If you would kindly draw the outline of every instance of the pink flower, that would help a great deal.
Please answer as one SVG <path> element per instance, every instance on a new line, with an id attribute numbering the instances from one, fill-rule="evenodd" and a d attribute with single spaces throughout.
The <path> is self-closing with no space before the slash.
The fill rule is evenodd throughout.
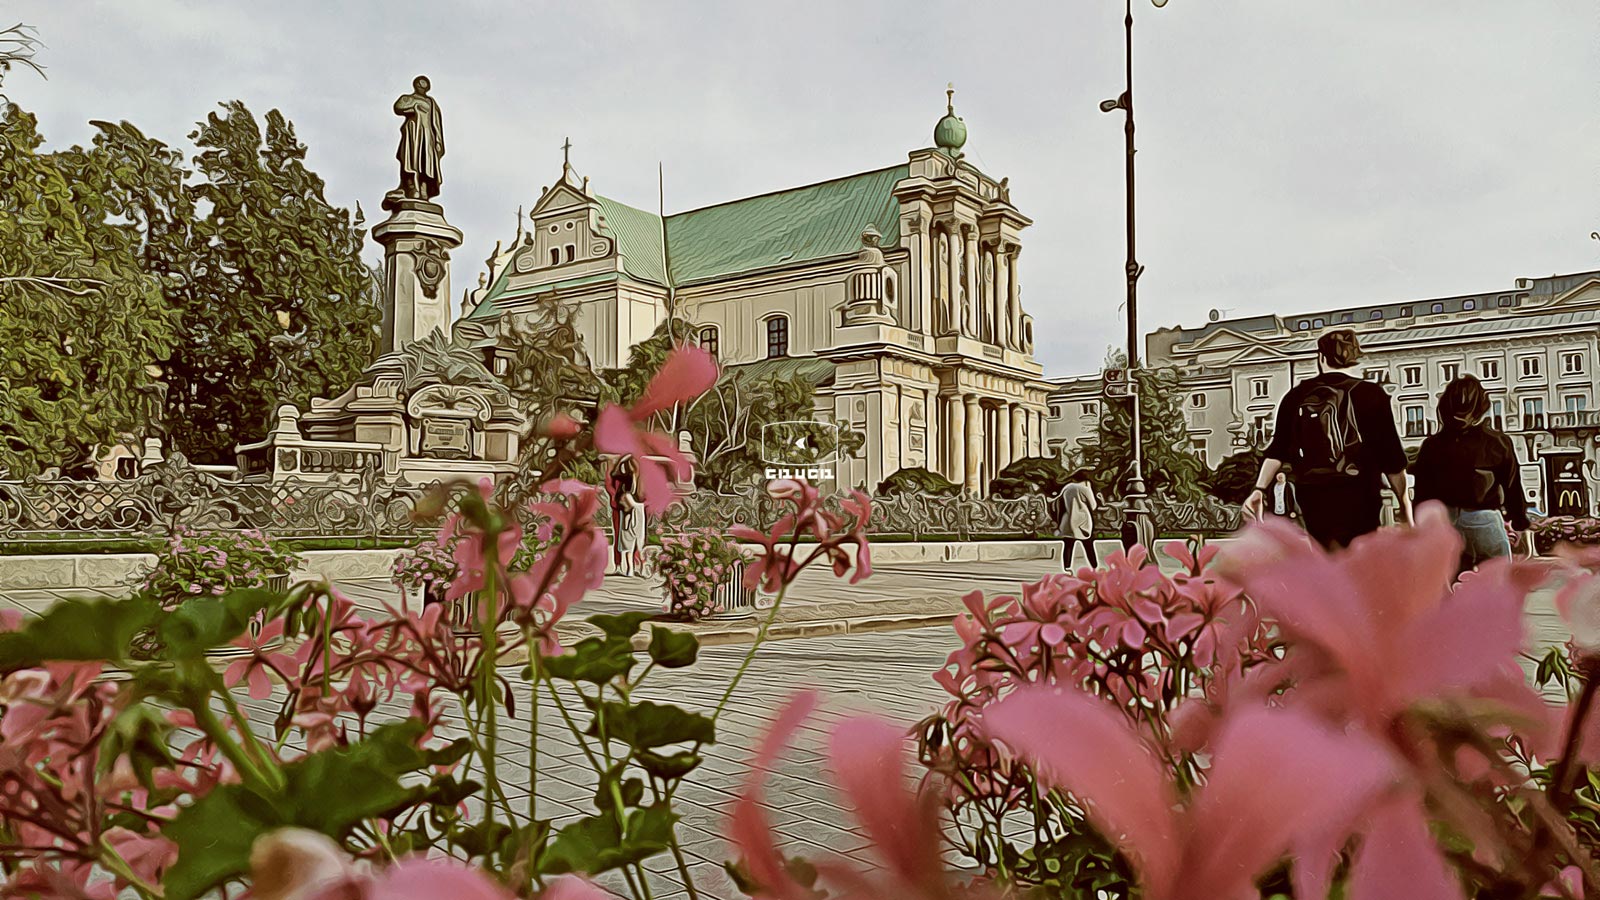
<path id="1" fill-rule="evenodd" d="M 991 737 L 1031 763 L 1042 782 L 1068 791 L 1084 803 L 1099 832 L 1133 858 L 1148 900 L 1238 900 L 1256 896 L 1252 881 L 1299 841 L 1322 833 L 1329 823 L 1348 822 L 1393 778 L 1393 767 L 1384 750 L 1364 738 L 1340 734 L 1296 712 L 1253 709 L 1236 714 L 1224 727 L 1213 749 L 1207 781 L 1185 808 L 1178 809 L 1178 794 L 1167 773 L 1121 714 L 1104 701 L 1072 690 L 1025 686 L 984 714 L 984 728 Z"/>
<path id="2" fill-rule="evenodd" d="M 654 515 L 664 511 L 675 498 L 667 465 L 672 466 L 671 476 L 682 482 L 690 475 L 690 465 L 679 449 L 675 437 L 636 427 L 658 413 L 693 399 L 708 391 L 717 379 L 717 365 L 708 352 L 694 345 L 680 345 L 675 348 L 649 383 L 640 399 L 627 411 L 609 404 L 596 417 L 594 428 L 595 447 L 603 453 L 633 456 L 637 463 L 647 513 Z"/>
<path id="3" fill-rule="evenodd" d="M 765 813 L 763 784 L 768 773 L 800 725 L 816 706 L 816 692 L 799 692 L 783 707 L 759 745 L 750 765 L 750 772 L 730 815 L 727 832 L 728 839 L 739 852 L 744 869 L 758 889 L 756 896 L 784 900 L 811 900 L 811 893 L 790 874 L 787 863 L 778 850 L 770 821 Z"/>

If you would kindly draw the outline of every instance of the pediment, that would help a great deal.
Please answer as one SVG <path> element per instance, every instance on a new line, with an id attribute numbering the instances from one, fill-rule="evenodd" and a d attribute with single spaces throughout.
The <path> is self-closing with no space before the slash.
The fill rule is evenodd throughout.
<path id="1" fill-rule="evenodd" d="M 550 188 L 540 197 L 530 214 L 533 218 L 548 213 L 569 210 L 576 207 L 597 205 L 592 197 L 585 195 L 581 189 L 563 180 Z"/>
<path id="2" fill-rule="evenodd" d="M 1280 362 L 1290 359 L 1289 355 L 1269 346 L 1258 344 L 1229 359 L 1226 364 L 1230 366 L 1234 365 L 1258 362 Z"/>
<path id="3" fill-rule="evenodd" d="M 1222 327 L 1187 345 L 1185 349 L 1191 352 L 1195 351 L 1223 349 L 1230 345 L 1261 346 L 1261 340 L 1231 328 Z"/>
<path id="4" fill-rule="evenodd" d="M 1555 297 L 1543 308 L 1548 309 L 1558 308 L 1563 309 L 1571 308 L 1590 307 L 1600 305 L 1600 278 L 1593 278 Z"/>

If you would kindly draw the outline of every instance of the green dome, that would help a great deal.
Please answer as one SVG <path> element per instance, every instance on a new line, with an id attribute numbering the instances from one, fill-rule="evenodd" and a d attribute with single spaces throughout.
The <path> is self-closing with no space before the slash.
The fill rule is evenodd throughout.
<path id="1" fill-rule="evenodd" d="M 947 91 L 947 114 L 937 122 L 934 133 L 935 146 L 952 156 L 956 156 L 967 140 L 967 129 L 962 119 L 955 115 L 953 108 L 953 84 Z"/>
<path id="2" fill-rule="evenodd" d="M 934 131 L 934 139 L 937 147 L 953 154 L 963 146 L 967 138 L 967 129 L 963 120 L 955 115 L 952 111 L 939 120 Z"/>

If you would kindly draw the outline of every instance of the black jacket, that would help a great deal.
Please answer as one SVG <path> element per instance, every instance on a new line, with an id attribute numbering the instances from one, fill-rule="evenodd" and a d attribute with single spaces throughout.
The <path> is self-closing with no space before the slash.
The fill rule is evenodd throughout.
<path id="1" fill-rule="evenodd" d="M 1338 372 L 1328 372 L 1305 380 L 1291 388 L 1280 403 L 1273 438 L 1265 453 L 1266 457 L 1293 465 L 1300 459 L 1300 448 L 1295 445 L 1294 424 L 1302 399 L 1314 388 L 1321 385 L 1349 386 L 1357 427 L 1362 438 L 1358 466 L 1361 474 L 1351 479 L 1371 486 L 1375 496 L 1381 485 L 1383 475 L 1403 472 L 1406 468 L 1406 456 L 1397 431 L 1389 396 L 1378 384 Z M 1305 481 L 1298 472 L 1295 479 Z"/>
<path id="2" fill-rule="evenodd" d="M 1414 500 L 1419 504 L 1428 500 L 1437 500 L 1451 507 L 1470 510 L 1503 509 L 1518 531 L 1528 529 L 1526 501 L 1520 478 L 1519 465 L 1511 440 L 1504 434 L 1484 424 L 1462 428 L 1451 428 L 1429 437 L 1422 444 L 1413 472 L 1415 476 Z"/>

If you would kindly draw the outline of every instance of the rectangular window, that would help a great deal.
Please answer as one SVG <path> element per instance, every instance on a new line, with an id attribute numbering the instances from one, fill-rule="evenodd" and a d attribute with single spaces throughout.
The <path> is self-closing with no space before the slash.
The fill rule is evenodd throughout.
<path id="1" fill-rule="evenodd" d="M 1200 409 L 1205 408 L 1207 404 L 1207 396 L 1203 393 L 1196 393 L 1191 395 L 1190 403 L 1193 408 Z"/>
<path id="2" fill-rule="evenodd" d="M 1566 413 L 1576 413 L 1586 411 L 1586 397 L 1580 396 L 1568 396 L 1564 398 L 1564 405 Z"/>
<path id="3" fill-rule="evenodd" d="M 1503 295 L 1498 298 L 1498 305 L 1503 308 L 1507 308 L 1513 306 L 1513 299 L 1511 295 Z"/>
<path id="4" fill-rule="evenodd" d="M 1498 430 L 1504 430 L 1504 408 L 1503 401 L 1499 399 L 1493 399 L 1491 403 L 1490 417 L 1492 426 Z"/>
<path id="5" fill-rule="evenodd" d="M 1542 374 L 1542 364 L 1541 357 L 1537 356 L 1526 356 L 1519 359 L 1520 371 L 1521 376 L 1525 378 L 1537 377 Z"/>
<path id="6" fill-rule="evenodd" d="M 1426 429 L 1426 412 L 1425 407 L 1414 405 L 1404 407 L 1405 431 L 1405 437 L 1419 437 L 1424 436 Z"/>
<path id="7" fill-rule="evenodd" d="M 1562 352 L 1560 356 L 1561 371 L 1562 375 L 1573 375 L 1584 374 L 1584 361 L 1582 352 Z"/>
<path id="8" fill-rule="evenodd" d="M 1203 438 L 1191 438 L 1191 446 L 1194 453 L 1203 458 L 1205 457 L 1207 449 L 1207 441 Z"/>
<path id="9" fill-rule="evenodd" d="M 1460 363 L 1445 363 L 1441 365 L 1441 373 L 1442 381 L 1447 384 L 1459 377 L 1460 371 Z"/>
<path id="10" fill-rule="evenodd" d="M 1499 360 L 1495 359 L 1485 359 L 1480 361 L 1479 365 L 1481 377 L 1485 380 L 1498 380 L 1500 377 Z"/>
<path id="11" fill-rule="evenodd" d="M 1405 386 L 1419 386 L 1422 382 L 1422 370 L 1421 366 L 1405 366 L 1401 368 L 1402 378 L 1402 384 Z"/>
<path id="12" fill-rule="evenodd" d="M 1081 415 L 1085 417 L 1091 417 L 1097 415 L 1098 409 L 1096 402 L 1086 402 L 1081 404 Z"/>
<path id="13" fill-rule="evenodd" d="M 1540 429 L 1544 427 L 1544 398 L 1523 398 L 1522 403 L 1522 426 L 1523 430 Z"/>
<path id="14" fill-rule="evenodd" d="M 789 322 L 787 316 L 774 316 L 766 321 L 767 343 L 767 358 L 785 357 L 789 354 Z"/>
<path id="15" fill-rule="evenodd" d="M 1269 380 L 1266 378 L 1253 378 L 1251 381 L 1251 399 L 1258 399 L 1269 397 Z"/>
<path id="16" fill-rule="evenodd" d="M 1059 418 L 1061 414 L 1061 408 L 1057 405 L 1053 405 L 1049 407 L 1051 417 Z"/>
<path id="17" fill-rule="evenodd" d="M 700 346 L 714 359 L 720 359 L 720 330 L 714 326 L 708 326 L 701 329 L 699 335 Z"/>

